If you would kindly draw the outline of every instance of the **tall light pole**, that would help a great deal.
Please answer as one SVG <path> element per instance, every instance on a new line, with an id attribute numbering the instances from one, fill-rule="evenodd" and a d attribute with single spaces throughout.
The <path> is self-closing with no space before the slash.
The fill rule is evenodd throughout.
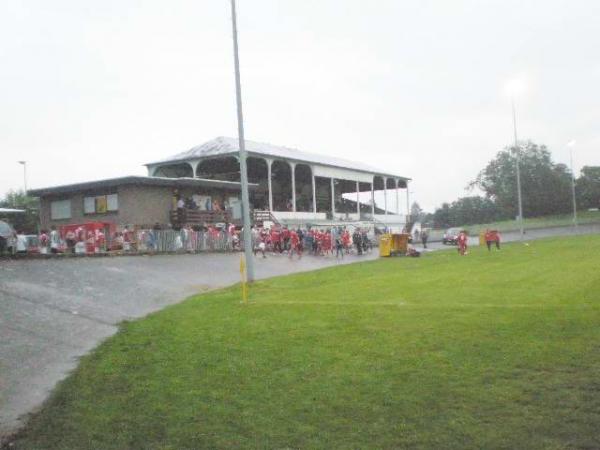
<path id="1" fill-rule="evenodd" d="M 17 162 L 23 166 L 24 185 L 24 193 L 26 197 L 27 195 L 27 176 L 26 165 L 26 161 L 19 161 Z"/>
<path id="2" fill-rule="evenodd" d="M 517 183 L 518 205 L 518 217 L 520 232 L 520 239 L 523 240 L 524 236 L 523 216 L 522 205 L 521 179 L 520 174 L 520 154 L 519 150 L 517 133 L 516 116 L 516 112 L 514 98 L 514 94 L 511 99 L 513 118 L 514 138 L 514 146 L 516 158 L 516 173 Z"/>
<path id="3" fill-rule="evenodd" d="M 574 227 L 576 228 L 578 227 L 577 212 L 576 200 L 575 181 L 575 174 L 573 166 L 573 154 L 572 149 L 576 142 L 575 140 L 571 140 L 567 145 L 569 147 L 570 155 L 571 178 L 572 195 L 573 213 L 573 219 Z"/>
<path id="4" fill-rule="evenodd" d="M 237 32 L 236 9 L 235 0 L 231 0 L 233 39 L 233 43 L 235 74 L 237 110 L 238 127 L 239 149 L 240 174 L 242 201 L 243 227 L 244 250 L 245 254 L 246 264 L 247 281 L 250 282 L 254 281 L 254 263 L 252 247 L 251 224 L 250 220 L 249 201 L 246 155 L 243 121 L 241 90 Z"/>

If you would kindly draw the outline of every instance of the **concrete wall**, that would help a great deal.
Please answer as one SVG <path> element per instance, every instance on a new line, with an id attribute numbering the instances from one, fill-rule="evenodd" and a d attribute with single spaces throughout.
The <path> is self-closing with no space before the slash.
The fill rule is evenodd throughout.
<path id="1" fill-rule="evenodd" d="M 151 186 L 142 186 L 128 185 L 119 187 L 119 224 L 142 225 L 151 226 L 157 222 L 161 224 L 168 224 L 170 221 L 169 213 L 173 208 L 173 188 L 169 187 Z"/>

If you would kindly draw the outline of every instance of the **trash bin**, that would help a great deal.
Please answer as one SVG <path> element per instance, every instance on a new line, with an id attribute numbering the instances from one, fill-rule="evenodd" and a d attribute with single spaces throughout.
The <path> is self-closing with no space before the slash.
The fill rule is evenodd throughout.
<path id="1" fill-rule="evenodd" d="M 486 244 L 486 232 L 484 231 L 480 231 L 479 236 L 479 245 L 481 246 L 485 246 Z"/>
<path id="2" fill-rule="evenodd" d="M 407 233 L 401 233 L 397 234 L 391 234 L 391 249 L 390 253 L 393 255 L 406 255 L 408 248 L 408 243 L 410 235 Z"/>
<path id="3" fill-rule="evenodd" d="M 389 234 L 384 234 L 380 236 L 379 243 L 379 253 L 380 257 L 389 257 L 391 254 L 391 235 Z"/>

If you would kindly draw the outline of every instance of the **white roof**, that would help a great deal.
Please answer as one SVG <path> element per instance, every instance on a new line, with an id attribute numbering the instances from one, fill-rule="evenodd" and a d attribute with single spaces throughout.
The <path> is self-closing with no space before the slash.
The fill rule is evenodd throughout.
<path id="1" fill-rule="evenodd" d="M 349 169 L 357 171 L 396 177 L 396 178 L 409 179 L 405 177 L 392 174 L 384 170 L 372 167 L 366 164 L 334 157 L 306 152 L 292 148 L 246 140 L 246 151 L 250 154 L 269 156 L 289 160 L 299 161 Z M 195 147 L 162 160 L 146 164 L 147 165 L 152 165 L 197 159 L 225 155 L 239 152 L 238 139 L 227 137 L 217 137 L 217 138 Z"/>

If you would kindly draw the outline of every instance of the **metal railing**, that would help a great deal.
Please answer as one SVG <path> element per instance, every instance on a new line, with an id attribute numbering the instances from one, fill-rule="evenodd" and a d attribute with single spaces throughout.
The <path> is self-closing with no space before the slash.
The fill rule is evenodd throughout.
<path id="1" fill-rule="evenodd" d="M 191 253 L 208 252 L 224 252 L 238 250 L 240 247 L 238 238 L 230 235 L 226 232 L 217 230 L 199 231 L 195 231 L 187 229 L 180 230 L 137 230 L 135 239 L 131 246 L 133 247 L 131 251 L 142 252 L 167 253 L 174 252 L 187 252 Z"/>
<path id="2" fill-rule="evenodd" d="M 184 209 L 183 211 L 173 210 L 170 211 L 170 219 L 172 224 L 183 225 L 187 224 L 192 225 L 199 225 L 231 222 L 231 215 L 229 211 L 211 211 L 188 209 Z"/>

